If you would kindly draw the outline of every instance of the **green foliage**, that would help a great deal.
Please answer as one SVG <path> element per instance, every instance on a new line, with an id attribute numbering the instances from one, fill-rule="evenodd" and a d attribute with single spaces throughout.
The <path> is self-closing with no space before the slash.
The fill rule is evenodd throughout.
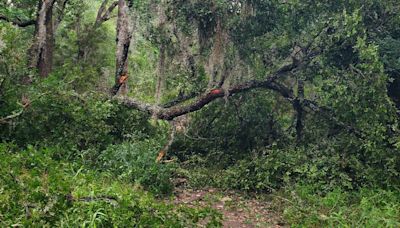
<path id="1" fill-rule="evenodd" d="M 171 180 L 173 172 L 173 166 L 170 164 L 166 164 L 156 163 L 155 159 L 162 146 L 157 138 L 152 138 L 154 139 L 135 142 L 127 142 L 117 145 L 109 145 L 106 150 L 102 151 L 96 162 L 99 169 L 108 171 L 114 173 L 120 177 L 144 186 L 145 189 L 156 194 L 168 194 L 172 192 L 173 186 Z"/>
<path id="2" fill-rule="evenodd" d="M 108 100 L 106 96 L 95 92 L 87 91 L 84 93 L 79 93 L 74 90 L 79 87 L 83 88 L 87 87 L 90 83 L 84 84 L 81 80 L 80 75 L 73 76 L 68 75 L 64 78 L 60 75 L 53 75 L 39 82 L 36 86 L 32 86 L 29 91 L 25 92 L 25 96 L 29 97 L 31 104 L 15 124 L 9 128 L 5 128 L 0 131 L 3 135 L 3 140 L 13 141 L 22 146 L 33 144 L 41 143 L 41 145 L 62 145 L 66 153 L 61 156 L 68 157 L 74 158 L 79 150 L 94 149 L 105 149 L 107 145 L 129 139 L 140 139 L 146 137 L 146 134 L 152 134 L 154 131 L 147 120 L 147 116 L 137 112 L 133 112 L 114 103 Z"/>
<path id="3" fill-rule="evenodd" d="M 175 155 L 183 159 L 190 159 L 190 156 L 198 154 L 209 158 L 208 162 L 216 161 L 220 165 L 232 165 L 232 162 L 247 156 L 249 152 L 255 149 L 275 144 L 279 141 L 285 142 L 287 136 L 283 132 L 283 127 L 291 124 L 290 116 L 284 115 L 277 116 L 272 112 L 272 108 L 278 103 L 282 101 L 271 93 L 263 91 L 256 91 L 230 98 L 228 101 L 222 100 L 214 103 L 200 111 L 194 115 L 186 134 L 176 140 L 173 151 Z M 283 112 L 290 105 L 282 102 L 280 107 L 275 108 Z"/>
<path id="4" fill-rule="evenodd" d="M 21 108 L 17 97 L 20 92 L 24 90 L 24 87 L 16 87 L 13 85 L 29 80 L 30 76 L 30 72 L 26 67 L 27 57 L 24 52 L 29 46 L 27 41 L 31 38 L 27 34 L 14 27 L 9 24 L 0 23 L 0 116 L 6 116 L 15 111 L 19 111 Z"/>
<path id="5" fill-rule="evenodd" d="M 319 142 L 318 144 L 301 147 L 286 147 L 282 149 L 274 148 L 263 150 L 257 153 L 253 153 L 225 167 L 221 167 L 212 162 L 217 156 L 220 164 L 228 159 L 223 153 L 211 154 L 209 158 L 194 157 L 184 167 L 193 171 L 183 172 L 190 179 L 189 183 L 194 186 L 213 186 L 228 189 L 235 189 L 247 191 L 270 192 L 292 184 L 299 183 L 315 185 L 315 189 L 322 193 L 331 191 L 337 187 L 348 190 L 358 189 L 364 187 L 380 186 L 393 188 L 399 185 L 398 172 L 398 165 L 400 161 L 396 150 L 376 148 L 372 151 L 365 151 L 365 145 L 355 139 L 337 138 L 336 140 Z"/>
<path id="6" fill-rule="evenodd" d="M 57 152 L 51 148 L 36 150 L 32 147 L 22 151 L 17 150 L 14 146 L 0 143 L 0 154 L 2 158 L 0 164 L 0 226 L 61 226 L 74 227 L 78 226 L 87 227 L 114 227 L 127 226 L 150 227 L 184 227 L 193 226 L 200 221 L 207 221 L 210 226 L 220 226 L 221 216 L 210 208 L 190 208 L 182 206 L 177 207 L 172 205 L 158 202 L 149 194 L 143 191 L 137 186 L 118 180 L 111 174 L 107 172 L 96 172 L 92 170 L 67 163 L 53 160 L 52 156 Z"/>
<path id="7" fill-rule="evenodd" d="M 32 19 L 37 5 L 37 2 L 34 0 L 17 0 L 12 2 L 12 7 L 10 4 L 6 3 L 8 1 L 2 1 L 0 4 L 0 15 L 5 16 L 11 19 L 12 20 L 19 20 L 21 21 L 28 20 Z"/>
<path id="8" fill-rule="evenodd" d="M 67 64 L 80 66 L 81 69 L 90 68 L 94 68 L 97 70 L 97 74 L 91 74 L 87 74 L 85 78 L 91 77 L 91 79 L 96 79 L 94 76 L 103 74 L 108 71 L 114 71 L 114 61 L 115 45 L 108 45 L 114 42 L 115 38 L 115 30 L 112 23 L 114 20 L 109 20 L 112 22 L 105 22 L 100 25 L 100 27 L 95 27 L 94 24 L 97 14 L 97 9 L 99 8 L 102 1 L 94 0 L 81 1 L 71 0 L 66 6 L 67 8 L 61 25 L 56 35 L 57 35 L 59 42 L 56 42 L 56 49 L 54 63 L 57 67 L 63 67 Z M 115 15 L 117 10 L 114 10 L 111 15 Z"/>
<path id="9" fill-rule="evenodd" d="M 317 100 L 322 109 L 314 114 L 310 111 L 303 120 L 304 125 L 304 140 L 293 143 L 293 132 L 296 115 L 289 105 L 270 94 L 259 93 L 255 98 L 247 98 L 251 93 L 232 98 L 223 106 L 210 106 L 198 114 L 189 133 L 195 141 L 199 137 L 198 143 L 191 141 L 183 145 L 193 154 L 201 154 L 206 158 L 217 155 L 215 159 L 208 159 L 207 163 L 214 165 L 213 160 L 223 166 L 221 172 L 210 184 L 230 188 L 263 191 L 280 188 L 288 184 L 297 183 L 316 184 L 321 192 L 329 191 L 338 186 L 348 190 L 367 186 L 398 187 L 399 163 L 398 152 L 395 146 L 398 139 L 398 121 L 395 108 L 388 96 L 387 86 L 388 78 L 384 71 L 384 65 L 379 55 L 379 47 L 369 40 L 364 25 L 363 11 L 356 9 L 350 12 L 346 10 L 339 10 L 331 20 L 330 25 L 333 32 L 329 32 L 314 40 L 314 44 L 324 45 L 324 54 L 315 60 L 316 65 L 297 77 L 308 80 L 306 87 L 311 87 L 304 95 L 312 100 Z M 318 23 L 310 27 L 303 25 L 309 32 L 321 29 Z M 193 177 L 197 182 L 201 181 L 205 169 L 200 169 L 199 176 Z M 288 79 L 288 87 L 296 81 Z M 303 39 L 309 35 L 303 34 L 299 38 Z M 268 41 L 269 35 L 261 38 Z M 284 38 L 292 39 L 292 35 Z M 271 112 L 281 114 L 275 116 Z"/>
<path id="10" fill-rule="evenodd" d="M 295 190 L 289 190 L 283 193 L 277 194 L 275 198 L 277 209 L 283 209 L 283 214 L 285 218 L 290 224 L 294 224 L 299 227 L 398 227 L 400 224 L 400 213 L 398 209 L 400 205 L 400 195 L 399 191 L 394 191 L 379 189 L 362 189 L 358 192 L 347 192 L 338 188 L 324 195 L 316 194 L 314 188 L 306 185 L 296 187 Z"/>

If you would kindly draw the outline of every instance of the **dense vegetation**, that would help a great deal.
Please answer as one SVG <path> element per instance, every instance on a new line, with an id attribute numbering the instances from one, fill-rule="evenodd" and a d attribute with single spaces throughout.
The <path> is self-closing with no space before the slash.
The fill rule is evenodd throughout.
<path id="1" fill-rule="evenodd" d="M 189 1 L 99 0 L 8 0 L 0 2 L 0 204 L 0 226 L 59 226 L 108 227 L 112 226 L 165 227 L 190 227 L 207 223 L 211 227 L 220 227 L 223 217 L 213 208 L 178 206 L 164 201 L 173 195 L 176 179 L 185 179 L 187 188 L 213 187 L 257 195 L 266 201 L 270 201 L 288 225 L 311 227 L 400 227 L 400 2 L 393 0 L 312 1 L 308 0 L 193 0 Z"/>

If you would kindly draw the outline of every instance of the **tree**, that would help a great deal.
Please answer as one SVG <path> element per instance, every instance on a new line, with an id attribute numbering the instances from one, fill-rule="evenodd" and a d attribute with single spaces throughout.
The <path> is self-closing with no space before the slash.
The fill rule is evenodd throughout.
<path id="1" fill-rule="evenodd" d="M 132 13 L 133 1 L 123 0 L 119 0 L 118 5 L 117 31 L 117 35 L 116 39 L 117 43 L 116 59 L 116 63 L 115 84 L 111 92 L 114 96 L 121 90 L 123 94 L 127 93 L 128 67 L 128 57 L 129 49 L 131 41 L 133 29 L 133 21 Z"/>
<path id="2" fill-rule="evenodd" d="M 35 24 L 35 31 L 33 43 L 30 50 L 30 61 L 29 66 L 32 68 L 37 69 L 40 76 L 43 77 L 47 77 L 50 73 L 52 69 L 52 63 L 54 47 L 54 35 L 53 8 L 56 0 L 40 0 L 38 4 L 37 16 Z"/>
<path id="3" fill-rule="evenodd" d="M 65 13 L 66 6 L 69 0 L 41 0 L 37 2 L 36 15 L 35 19 L 22 20 L 17 17 L 9 17 L 5 15 L 0 15 L 0 19 L 11 23 L 19 27 L 27 27 L 35 24 L 35 30 L 31 47 L 29 51 L 29 61 L 28 66 L 32 69 L 36 69 L 41 77 L 47 77 L 51 73 L 53 65 L 53 57 L 55 42 L 54 34 L 62 20 Z M 25 2 L 19 3 L 21 8 L 25 7 L 29 8 L 31 2 L 23 3 Z M 56 5 L 57 7 L 56 14 L 53 9 Z"/>

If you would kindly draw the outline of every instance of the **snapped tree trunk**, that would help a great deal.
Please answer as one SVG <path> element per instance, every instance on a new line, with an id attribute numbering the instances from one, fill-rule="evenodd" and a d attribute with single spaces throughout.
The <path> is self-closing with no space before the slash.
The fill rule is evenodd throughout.
<path id="1" fill-rule="evenodd" d="M 127 93 L 128 66 L 128 58 L 129 48 L 132 36 L 133 28 L 133 19 L 131 15 L 132 1 L 123 0 L 119 0 L 118 5 L 117 33 L 117 38 L 116 65 L 115 84 L 111 91 L 112 95 L 116 95 L 119 91 L 123 95 Z"/>
<path id="2" fill-rule="evenodd" d="M 40 0 L 38 6 L 37 19 L 36 19 L 34 40 L 30 50 L 30 57 L 29 66 L 34 69 L 36 69 L 41 77 L 47 77 L 51 73 L 53 56 L 54 44 L 53 12 L 53 7 L 56 0 Z"/>

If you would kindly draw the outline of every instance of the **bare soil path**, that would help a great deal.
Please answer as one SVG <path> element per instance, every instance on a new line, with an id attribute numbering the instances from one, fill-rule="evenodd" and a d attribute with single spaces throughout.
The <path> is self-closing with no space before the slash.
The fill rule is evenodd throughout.
<path id="1" fill-rule="evenodd" d="M 219 211 L 223 216 L 223 227 L 229 228 L 278 227 L 287 227 L 280 216 L 274 212 L 269 202 L 240 194 L 232 191 L 226 192 L 211 188 L 203 189 L 196 189 L 176 188 L 175 197 L 172 203 L 179 204 L 183 204 L 189 206 L 204 207 L 209 206 Z"/>

